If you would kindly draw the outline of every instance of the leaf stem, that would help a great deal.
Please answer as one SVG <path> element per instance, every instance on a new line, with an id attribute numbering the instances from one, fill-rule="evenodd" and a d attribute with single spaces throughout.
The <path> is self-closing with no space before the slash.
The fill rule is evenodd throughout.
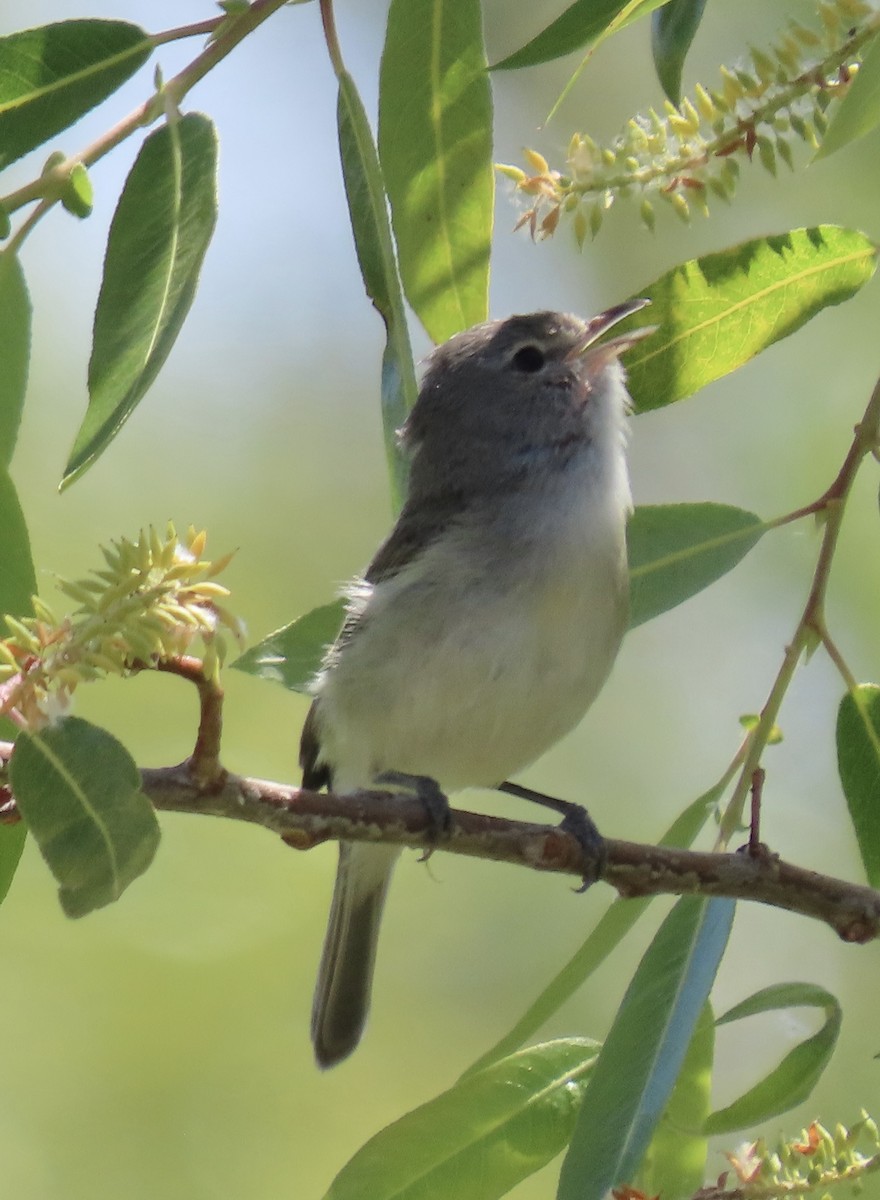
<path id="1" fill-rule="evenodd" d="M 862 419 L 855 428 L 853 440 L 836 478 L 817 503 L 791 515 L 791 519 L 812 511 L 824 511 L 827 519 L 809 593 L 802 614 L 755 727 L 751 732 L 741 772 L 732 796 L 722 817 L 717 849 L 725 848 L 741 823 L 753 775 L 760 765 L 762 755 L 774 728 L 781 705 L 801 657 L 818 643 L 822 643 L 848 682 L 852 677 L 825 629 L 824 606 L 831 569 L 847 500 L 859 467 L 866 456 L 876 451 L 880 437 L 880 380 L 877 381 Z"/>
<path id="2" fill-rule="evenodd" d="M 335 73 L 338 79 L 344 72 L 345 68 L 335 22 L 332 0 L 320 0 L 320 9 L 325 38 L 329 56 Z"/>
<path id="3" fill-rule="evenodd" d="M 169 101 L 175 108 L 193 87 L 247 36 L 285 4 L 287 0 L 254 0 L 249 9 L 234 18 L 226 17 L 220 19 L 226 25 L 217 38 L 175 76 L 162 85 L 143 103 L 81 151 L 68 157 L 32 181 L 2 199 L 3 207 L 11 213 L 34 201 L 42 202 L 17 232 L 13 240 L 17 249 L 42 216 L 58 201 L 74 167 L 81 163 L 87 167 L 92 166 L 139 129 L 150 125 L 165 114 Z M 192 32 L 202 32 L 192 25 Z M 170 39 L 160 34 L 158 38 Z"/>
<path id="4" fill-rule="evenodd" d="M 11 255 L 15 255 L 32 229 L 53 205 L 56 200 L 43 199 L 26 218 L 4 248 L 2 253 Z"/>
<path id="5" fill-rule="evenodd" d="M 163 90 L 171 95 L 178 104 L 191 88 L 231 52 L 241 41 L 278 10 L 286 4 L 287 0 L 254 0 L 249 9 L 235 18 L 226 18 L 228 24 L 215 40 L 203 50 L 201 54 L 166 84 Z"/>
<path id="6" fill-rule="evenodd" d="M 171 29 L 152 36 L 151 40 L 155 46 L 166 44 L 176 40 L 180 40 L 190 37 L 212 34 L 228 17 L 224 15 L 196 23 Z"/>
<path id="7" fill-rule="evenodd" d="M 858 682 L 823 623 L 821 633 L 822 641 L 825 649 L 844 681 L 850 694 L 855 694 L 858 687 Z"/>

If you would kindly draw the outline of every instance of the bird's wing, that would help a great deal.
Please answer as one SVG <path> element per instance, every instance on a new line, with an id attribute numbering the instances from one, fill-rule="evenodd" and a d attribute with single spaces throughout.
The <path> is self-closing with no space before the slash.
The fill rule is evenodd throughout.
<path id="1" fill-rule="evenodd" d="M 449 494 L 421 504 L 415 516 L 405 508 L 385 542 L 380 546 L 364 574 L 364 581 L 373 585 L 392 578 L 442 534 L 464 510 L 460 495 Z M 332 785 L 332 769 L 319 758 L 321 749 L 318 714 L 320 698 L 312 702 L 302 730 L 299 759 L 303 774 L 303 787 L 313 790 Z M 366 618 L 357 612 L 347 616 L 333 645 L 328 652 L 328 658 L 340 653 L 355 636 Z"/>

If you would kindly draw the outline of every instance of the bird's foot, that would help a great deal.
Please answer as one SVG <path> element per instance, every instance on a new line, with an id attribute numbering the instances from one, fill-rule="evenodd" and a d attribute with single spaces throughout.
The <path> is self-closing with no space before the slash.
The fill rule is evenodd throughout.
<path id="1" fill-rule="evenodd" d="M 583 892 L 601 877 L 607 857 L 607 851 L 605 841 L 585 807 L 575 803 L 551 796 L 506 780 L 496 789 L 554 810 L 564 816 L 559 828 L 575 837 L 584 852 L 585 867 L 581 887 L 575 890 Z"/>
<path id="2" fill-rule="evenodd" d="M 437 781 L 427 776 L 414 775 L 395 771 L 385 771 L 375 779 L 379 785 L 387 784 L 404 789 L 414 794 L 421 803 L 427 816 L 429 841 L 438 843 L 448 836 L 451 825 L 451 812 L 448 799 L 441 789 Z M 430 848 L 421 856 L 421 861 L 426 861 L 434 851 Z"/>

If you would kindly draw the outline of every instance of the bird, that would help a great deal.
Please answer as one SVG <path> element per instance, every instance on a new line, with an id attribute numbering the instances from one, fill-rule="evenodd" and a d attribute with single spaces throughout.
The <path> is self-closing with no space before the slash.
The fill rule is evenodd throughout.
<path id="1" fill-rule="evenodd" d="M 648 302 L 632 299 L 586 320 L 572 314 L 544 311 L 487 321 L 452 336 L 429 354 L 419 394 L 399 436 L 410 467 L 406 496 L 396 523 L 364 572 L 346 588 L 346 618 L 311 685 L 312 699 L 299 746 L 304 787 L 344 794 L 390 779 L 429 782 L 445 794 L 469 787 L 495 788 L 538 758 L 581 720 L 607 679 L 628 623 L 628 587 L 625 528 L 633 504 L 624 447 L 630 402 L 620 355 L 653 330 L 645 325 L 600 341 L 601 335 Z M 315 1058 L 323 1069 L 340 1062 L 358 1045 L 366 1022 L 382 911 L 399 846 L 341 841 L 333 897 L 313 1003 L 311 1029 Z"/>

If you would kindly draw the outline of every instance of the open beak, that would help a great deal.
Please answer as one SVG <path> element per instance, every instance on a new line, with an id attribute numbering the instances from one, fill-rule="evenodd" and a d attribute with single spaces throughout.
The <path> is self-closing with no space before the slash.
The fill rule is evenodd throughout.
<path id="1" fill-rule="evenodd" d="M 647 306 L 651 301 L 641 298 L 622 303 L 609 309 L 585 322 L 584 335 L 566 356 L 568 361 L 588 356 L 591 364 L 600 367 L 620 355 L 641 340 L 654 332 L 658 326 L 643 326 L 621 334 L 597 345 L 597 341 L 606 331 L 625 318 Z"/>

